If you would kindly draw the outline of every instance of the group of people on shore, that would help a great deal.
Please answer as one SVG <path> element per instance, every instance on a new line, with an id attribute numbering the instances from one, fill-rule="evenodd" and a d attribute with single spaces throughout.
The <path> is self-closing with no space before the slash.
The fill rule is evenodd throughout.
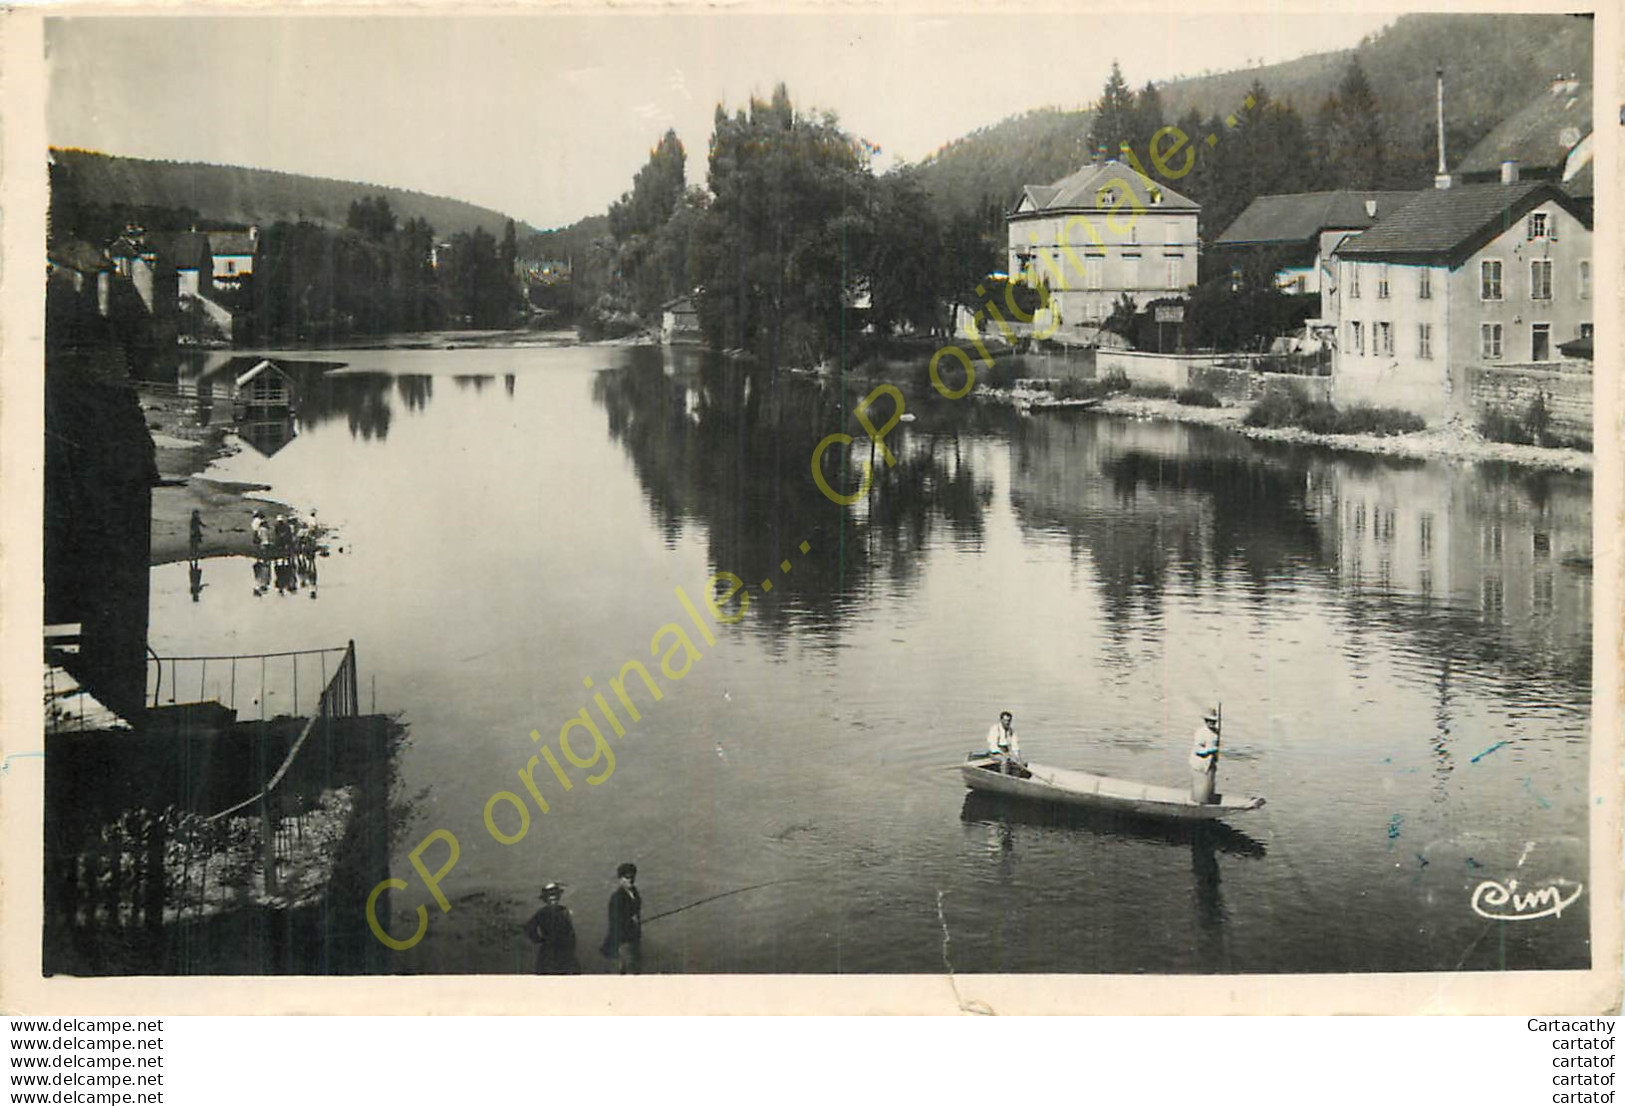
<path id="1" fill-rule="evenodd" d="M 318 521 L 316 508 L 312 508 L 303 518 L 295 514 L 281 514 L 272 518 L 257 510 L 252 514 L 251 527 L 255 556 L 254 573 L 256 596 L 265 595 L 274 585 L 278 595 L 296 594 L 301 587 L 308 587 L 311 599 L 317 598 L 317 569 L 318 541 L 324 529 Z"/>
<path id="2" fill-rule="evenodd" d="M 564 888 L 556 882 L 548 882 L 540 893 L 545 903 L 526 924 L 526 936 L 537 945 L 535 968 L 536 974 L 579 974 L 581 970 L 576 951 L 576 935 L 571 911 L 562 903 Z M 642 966 L 641 927 L 641 896 L 635 885 L 638 867 L 627 861 L 617 867 L 617 885 L 608 902 L 607 933 L 599 948 L 602 956 L 616 961 L 619 974 L 638 974 Z"/>

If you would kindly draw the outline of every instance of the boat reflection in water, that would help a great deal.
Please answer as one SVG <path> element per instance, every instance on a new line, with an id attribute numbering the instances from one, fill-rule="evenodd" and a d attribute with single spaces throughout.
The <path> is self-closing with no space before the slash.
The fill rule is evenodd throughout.
<path id="1" fill-rule="evenodd" d="M 1268 852 L 1265 843 L 1222 822 L 1166 819 L 1122 812 L 1013 800 L 992 793 L 968 792 L 960 813 L 962 823 L 991 826 L 997 830 L 1002 865 L 1016 849 L 1013 826 L 1034 827 L 1046 836 L 1088 835 L 1111 845 L 1126 841 L 1190 848 L 1196 927 L 1194 970 L 1220 972 L 1236 970 L 1228 938 L 1229 913 L 1222 899 L 1220 855 L 1262 860 Z"/>

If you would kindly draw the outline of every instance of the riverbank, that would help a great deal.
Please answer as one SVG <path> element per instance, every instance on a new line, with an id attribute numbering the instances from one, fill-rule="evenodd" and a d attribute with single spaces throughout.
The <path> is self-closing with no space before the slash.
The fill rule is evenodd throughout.
<path id="1" fill-rule="evenodd" d="M 154 446 L 161 484 L 153 489 L 149 564 L 158 565 L 190 559 L 190 518 L 193 510 L 199 511 L 204 527 L 199 554 L 203 557 L 253 554 L 251 522 L 255 510 L 271 515 L 295 512 L 289 505 L 253 493 L 270 490 L 265 485 L 212 480 L 201 475 L 211 462 L 234 451 L 224 426 L 191 426 L 194 403 L 187 397 L 137 384 L 143 417 Z"/>
<path id="2" fill-rule="evenodd" d="M 1294 428 L 1263 428 L 1244 426 L 1245 407 L 1204 408 L 1179 404 L 1174 400 L 1119 394 L 1107 398 L 1094 410 L 1116 416 L 1163 419 L 1222 427 L 1254 439 L 1292 443 L 1414 459 L 1512 463 L 1530 467 L 1590 473 L 1594 470 L 1594 455 L 1578 450 L 1519 445 L 1486 440 L 1472 427 L 1456 422 L 1411 433 L 1388 436 L 1320 434 Z"/>

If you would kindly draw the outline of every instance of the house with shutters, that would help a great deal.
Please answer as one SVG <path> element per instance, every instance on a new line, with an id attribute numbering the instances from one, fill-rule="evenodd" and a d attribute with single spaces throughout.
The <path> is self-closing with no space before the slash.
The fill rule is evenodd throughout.
<path id="1" fill-rule="evenodd" d="M 1109 316 L 1118 299 L 1126 294 L 1142 309 L 1149 301 L 1182 294 L 1197 281 L 1198 203 L 1145 177 L 1129 165 L 1113 160 L 1093 163 L 1050 185 L 1026 185 L 1007 219 L 1009 277 L 1045 285 L 1061 327 L 1098 325 Z"/>
<path id="2" fill-rule="evenodd" d="M 1447 186 L 1424 191 L 1362 233 L 1350 237 L 1335 249 L 1339 325 L 1334 363 L 1335 396 L 1339 404 L 1361 402 L 1406 408 L 1435 422 L 1467 411 L 1467 370 L 1477 366 L 1551 366 L 1564 356 L 1560 347 L 1591 336 L 1594 314 L 1592 286 L 1592 229 L 1585 210 L 1556 183 L 1546 180 Z"/>
<path id="3" fill-rule="evenodd" d="M 240 284 L 243 278 L 252 276 L 257 252 L 258 227 L 250 227 L 247 232 L 231 231 L 207 232 L 207 238 L 209 243 L 212 262 L 212 281 L 217 286 L 234 287 Z"/>

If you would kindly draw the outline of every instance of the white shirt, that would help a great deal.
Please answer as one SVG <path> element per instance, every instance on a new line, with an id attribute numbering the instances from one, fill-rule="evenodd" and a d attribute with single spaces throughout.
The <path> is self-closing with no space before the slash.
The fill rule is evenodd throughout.
<path id="1" fill-rule="evenodd" d="M 1001 722 L 996 722 L 989 730 L 987 739 L 988 749 L 996 749 L 1014 755 L 1019 755 L 1019 739 L 1013 727 L 1007 732 Z"/>
<path id="2" fill-rule="evenodd" d="M 1219 747 L 1218 735 L 1204 722 L 1197 727 L 1193 737 L 1193 747 L 1189 759 L 1191 770 L 1198 772 L 1205 772 L 1215 765 Z"/>

